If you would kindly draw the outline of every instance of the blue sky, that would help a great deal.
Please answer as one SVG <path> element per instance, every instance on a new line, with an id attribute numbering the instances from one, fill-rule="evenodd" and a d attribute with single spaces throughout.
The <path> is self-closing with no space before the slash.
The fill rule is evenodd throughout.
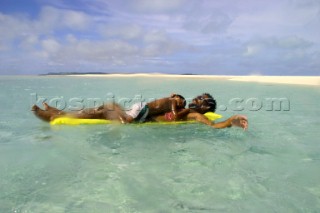
<path id="1" fill-rule="evenodd" d="M 137 72 L 185 73 L 223 75 L 320 75 L 320 0 L 270 0 L 266 1 L 252 0 L 75 0 L 0 0 L 0 75 L 38 74 L 52 72 L 107 72 L 128 73 Z"/>

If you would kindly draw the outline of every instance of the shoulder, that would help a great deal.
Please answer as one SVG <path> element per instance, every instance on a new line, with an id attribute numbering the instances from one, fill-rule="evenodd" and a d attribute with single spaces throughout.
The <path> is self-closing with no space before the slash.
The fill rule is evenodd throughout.
<path id="1" fill-rule="evenodd" d="M 188 120 L 195 120 L 201 123 L 208 124 L 206 125 L 211 125 L 212 123 L 209 119 L 202 114 L 200 114 L 202 113 L 192 112 L 188 114 L 187 117 Z"/>
<path id="2" fill-rule="evenodd" d="M 187 116 L 188 116 L 188 119 L 195 119 L 203 116 L 204 117 L 203 115 L 197 112 L 189 112 Z"/>

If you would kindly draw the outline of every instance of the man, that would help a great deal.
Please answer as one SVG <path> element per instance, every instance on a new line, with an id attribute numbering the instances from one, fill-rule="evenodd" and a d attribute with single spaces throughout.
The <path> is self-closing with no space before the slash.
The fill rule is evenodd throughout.
<path id="1" fill-rule="evenodd" d="M 248 121 L 246 116 L 242 115 L 236 115 L 232 116 L 226 120 L 221 122 L 216 123 L 211 121 L 206 117 L 203 115 L 207 112 L 215 112 L 216 108 L 216 102 L 214 98 L 209 94 L 205 93 L 193 99 L 191 103 L 189 105 L 189 109 L 190 109 L 189 113 L 180 119 L 181 121 L 194 120 L 198 122 L 203 123 L 210 126 L 214 128 L 224 128 L 228 127 L 235 126 L 242 128 L 245 130 L 248 128 Z M 168 119 L 168 115 L 166 112 L 166 114 L 158 116 L 152 118 L 156 121 L 165 121 L 169 122 L 174 120 L 172 120 Z"/>

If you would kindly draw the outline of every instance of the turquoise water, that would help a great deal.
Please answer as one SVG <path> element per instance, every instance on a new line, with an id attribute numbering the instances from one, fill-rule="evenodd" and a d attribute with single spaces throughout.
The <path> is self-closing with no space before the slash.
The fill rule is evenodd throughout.
<path id="1" fill-rule="evenodd" d="M 66 212 L 70 213 L 109 212 L 318 212 L 320 208 L 320 169 L 319 120 L 320 92 L 319 87 L 234 82 L 221 80 L 137 77 L 133 78 L 88 78 L 66 77 L 0 77 L 1 115 L 0 126 L 0 212 Z M 216 130 L 204 125 L 197 124 L 170 126 L 101 125 L 91 126 L 51 126 L 39 120 L 31 113 L 30 108 L 36 97 L 46 97 L 50 101 L 57 97 L 68 106 L 73 98 L 83 99 L 85 104 L 90 105 L 90 98 L 109 99 L 114 94 L 114 100 L 126 104 L 129 99 L 139 95 L 148 100 L 165 96 L 173 92 L 180 93 L 189 99 L 205 91 L 214 95 L 218 102 L 218 112 L 226 117 L 239 113 L 248 115 L 250 124 L 249 130 L 245 132 L 239 128 Z M 280 107 L 269 108 L 268 98 L 285 98 L 286 102 Z M 259 104 L 257 108 L 251 105 L 252 100 Z"/>

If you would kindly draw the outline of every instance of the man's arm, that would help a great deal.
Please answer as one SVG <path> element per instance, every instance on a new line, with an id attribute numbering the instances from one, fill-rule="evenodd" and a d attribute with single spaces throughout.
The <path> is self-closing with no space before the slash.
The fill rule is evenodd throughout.
<path id="1" fill-rule="evenodd" d="M 248 122 L 246 117 L 241 115 L 235 115 L 231 117 L 224 121 L 216 123 L 213 123 L 209 120 L 202 114 L 194 112 L 188 114 L 187 117 L 188 120 L 195 120 L 199 122 L 213 127 L 214 128 L 225 128 L 233 126 L 237 126 L 244 129 L 245 131 L 248 127 Z"/>

